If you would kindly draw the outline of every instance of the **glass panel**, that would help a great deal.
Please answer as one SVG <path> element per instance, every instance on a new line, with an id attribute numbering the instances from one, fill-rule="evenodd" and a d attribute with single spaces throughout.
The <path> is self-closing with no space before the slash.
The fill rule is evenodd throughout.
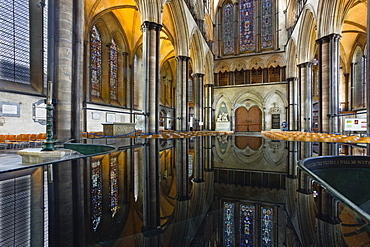
<path id="1" fill-rule="evenodd" d="M 97 228 L 101 220 L 102 214 L 102 164 L 101 160 L 97 160 L 91 163 L 91 208 L 92 212 L 91 213 L 93 230 L 96 231 Z"/>
<path id="2" fill-rule="evenodd" d="M 29 8 L 28 1 L 23 1 L 17 0 L 13 1 L 7 0 L 2 0 L 0 3 L 0 37 L 1 35 L 0 44 L 0 79 L 12 81 L 30 85 L 30 44 L 29 21 Z"/>
<path id="3" fill-rule="evenodd" d="M 262 49 L 268 48 L 272 48 L 273 46 L 273 10 L 272 1 L 274 0 L 262 0 L 262 12 L 261 35 L 262 39 L 261 41 L 261 45 Z"/>
<path id="4" fill-rule="evenodd" d="M 117 46 L 114 40 L 112 38 L 111 43 L 109 49 L 109 64 L 110 72 L 109 70 L 110 86 L 110 99 L 113 100 L 117 100 L 117 93 L 118 87 L 117 89 L 118 79 L 118 55 Z"/>
<path id="5" fill-rule="evenodd" d="M 91 96 L 97 97 L 101 97 L 101 89 L 102 67 L 102 44 L 101 37 L 96 27 L 94 25 L 91 31 L 91 45 L 90 52 L 91 66 L 90 64 L 91 72 Z"/>
<path id="6" fill-rule="evenodd" d="M 233 18 L 233 5 L 230 3 L 229 3 L 225 5 L 224 10 L 224 20 L 223 24 L 224 36 L 224 54 L 233 54 L 234 52 L 234 37 Z"/>
<path id="7" fill-rule="evenodd" d="M 255 49 L 255 43 L 254 22 L 254 5 L 253 0 L 241 0 L 240 5 L 240 50 L 241 52 L 246 51 L 251 51 Z"/>
<path id="8" fill-rule="evenodd" d="M 234 203 L 232 203 L 224 202 L 224 246 L 234 246 Z"/>
<path id="9" fill-rule="evenodd" d="M 261 214 L 261 237 L 262 241 L 261 246 L 268 247 L 272 247 L 273 245 L 273 209 L 270 207 L 262 207 Z"/>
<path id="10" fill-rule="evenodd" d="M 241 205 L 240 208 L 240 246 L 250 247 L 254 246 L 254 229 L 255 211 L 255 207 L 253 206 L 245 205 Z"/>

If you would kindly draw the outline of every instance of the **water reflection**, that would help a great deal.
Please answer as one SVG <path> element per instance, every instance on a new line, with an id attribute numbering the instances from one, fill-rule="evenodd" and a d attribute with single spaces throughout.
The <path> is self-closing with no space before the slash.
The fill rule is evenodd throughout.
<path id="1" fill-rule="evenodd" d="M 368 224 L 362 220 L 349 208 L 336 202 L 324 205 L 322 199 L 326 192 L 313 181 L 305 178 L 297 172 L 297 161 L 308 156 L 315 156 L 322 150 L 346 155 L 363 154 L 364 147 L 356 147 L 344 145 L 320 146 L 314 143 L 301 143 L 270 140 L 257 136 L 234 136 L 203 137 L 167 140 L 152 139 L 120 148 L 112 153 L 0 174 L 1 203 L 0 208 L 0 246 L 313 246 L 359 246 L 370 241 L 368 234 Z M 324 212 L 335 216 L 328 219 L 319 214 Z"/>

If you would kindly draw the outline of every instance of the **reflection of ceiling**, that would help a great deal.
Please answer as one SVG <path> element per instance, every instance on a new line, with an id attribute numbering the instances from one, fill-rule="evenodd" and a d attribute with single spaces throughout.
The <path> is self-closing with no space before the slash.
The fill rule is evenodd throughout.
<path id="1" fill-rule="evenodd" d="M 366 25 L 367 7 L 365 3 L 360 3 L 350 9 L 345 19 L 344 23 L 342 27 L 342 31 L 341 46 L 342 44 L 341 54 L 348 62 L 352 52 L 357 42 L 364 44 L 363 42 L 366 40 Z"/>

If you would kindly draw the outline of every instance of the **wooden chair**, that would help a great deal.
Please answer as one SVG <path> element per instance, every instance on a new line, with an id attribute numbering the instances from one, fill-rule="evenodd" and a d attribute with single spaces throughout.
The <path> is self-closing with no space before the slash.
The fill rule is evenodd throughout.
<path id="1" fill-rule="evenodd" d="M 0 135 L 0 146 L 4 148 L 5 152 L 6 152 L 8 144 L 7 145 L 6 139 L 6 135 Z"/>
<path id="2" fill-rule="evenodd" d="M 41 146 L 42 142 L 43 141 L 39 140 L 38 141 L 37 134 L 31 134 L 30 137 L 30 141 L 29 139 L 30 145 L 30 146 L 35 147 Z"/>
<path id="3" fill-rule="evenodd" d="M 19 148 L 21 142 L 17 141 L 17 135 L 6 135 L 6 140 L 5 140 L 7 144 L 8 144 L 11 149 L 15 149 Z"/>
<path id="4" fill-rule="evenodd" d="M 17 134 L 16 140 L 21 143 L 19 144 L 20 148 L 29 147 L 30 147 L 30 135 L 32 134 L 19 134 L 18 136 Z"/>

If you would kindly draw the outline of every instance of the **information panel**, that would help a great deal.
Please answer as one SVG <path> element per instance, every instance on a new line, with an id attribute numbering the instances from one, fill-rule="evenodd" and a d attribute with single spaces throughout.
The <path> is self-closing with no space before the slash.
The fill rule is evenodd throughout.
<path id="1" fill-rule="evenodd" d="M 367 119 L 361 118 L 346 118 L 344 124 L 344 131 L 366 131 L 367 129 Z"/>

